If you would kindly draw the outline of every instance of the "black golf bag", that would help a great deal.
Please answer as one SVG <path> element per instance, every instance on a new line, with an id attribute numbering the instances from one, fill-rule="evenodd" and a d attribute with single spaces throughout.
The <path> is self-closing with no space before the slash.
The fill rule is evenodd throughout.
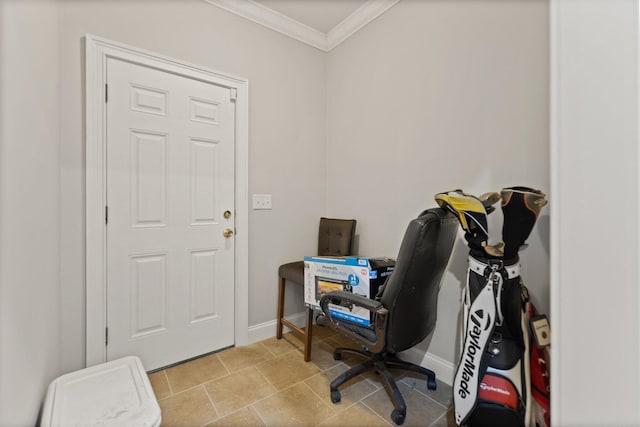
<path id="1" fill-rule="evenodd" d="M 454 380 L 454 413 L 456 424 L 470 427 L 485 426 L 497 427 L 504 426 L 522 427 L 533 425 L 532 409 L 535 405 L 531 391 L 531 357 L 530 312 L 528 291 L 521 281 L 518 251 L 528 237 L 542 207 L 546 204 L 545 195 L 538 191 L 525 187 L 504 188 L 500 193 L 489 193 L 477 198 L 459 190 L 438 194 L 434 197 L 440 206 L 448 209 L 457 216 L 464 231 L 469 248 L 469 263 L 466 286 L 463 291 L 462 345 L 460 358 Z M 501 199 L 504 221 L 502 232 L 504 243 L 488 245 L 487 214 L 494 210 L 492 205 Z"/>

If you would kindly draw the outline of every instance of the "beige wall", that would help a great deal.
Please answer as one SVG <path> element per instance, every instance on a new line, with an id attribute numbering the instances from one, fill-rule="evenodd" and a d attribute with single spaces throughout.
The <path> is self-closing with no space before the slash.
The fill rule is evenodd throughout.
<path id="1" fill-rule="evenodd" d="M 249 326 L 274 320 L 277 295 L 277 265 L 316 250 L 318 218 L 324 213 L 325 175 L 325 53 L 198 0 L 67 1 L 49 2 L 42 0 L 0 0 L 2 57 L 2 121 L 0 202 L 2 329 L 0 357 L 0 425 L 33 424 L 47 384 L 58 374 L 85 367 L 84 208 L 84 77 L 83 36 L 88 33 L 249 79 L 249 193 L 272 193 L 273 211 L 249 211 L 250 231 L 249 246 Z"/>
<path id="2" fill-rule="evenodd" d="M 0 425 L 33 425 L 46 385 L 60 373 L 61 347 L 59 260 L 60 238 L 59 134 L 58 37 L 57 7 L 54 2 L 6 1 L 0 2 L 0 278 Z"/>
<path id="3" fill-rule="evenodd" d="M 61 3 L 60 18 L 61 36 L 62 142 L 62 262 L 63 324 L 71 327 L 63 334 L 63 345 L 70 348 L 65 365 L 71 368 L 82 363 L 84 301 L 83 263 L 84 155 L 82 134 L 83 126 L 83 78 L 82 37 L 88 33 L 249 79 L 249 193 L 273 193 L 273 211 L 250 211 L 249 264 L 249 326 L 274 320 L 277 295 L 277 266 L 315 249 L 318 217 L 324 213 L 324 199 L 316 195 L 325 193 L 324 53 L 201 1 L 161 1 L 93 2 L 66 0 Z"/>
<path id="4" fill-rule="evenodd" d="M 150 0 L 108 1 L 58 0 L 58 5 L 42 0 L 1 0 L 1 5 L 0 192 L 0 272 L 1 278 L 0 425 L 32 423 L 47 383 L 56 375 L 84 366 L 84 147 L 83 36 L 88 33 L 247 78 L 250 83 L 249 193 L 273 193 L 273 211 L 250 211 L 249 284 L 250 326 L 272 321 L 275 315 L 277 265 L 315 251 L 317 219 L 321 214 L 358 218 L 359 254 L 395 256 L 407 222 L 424 208 L 434 206 L 433 193 L 459 187 L 476 194 L 510 185 L 530 185 L 549 192 L 549 30 L 547 0 L 404 0 L 328 54 L 199 1 Z M 455 359 L 460 290 L 465 274 L 465 247 L 459 241 L 440 296 L 438 327 L 430 343 L 420 347 L 451 364 Z M 549 311 L 549 218 L 553 205 L 546 209 L 530 239 L 530 248 L 523 252 L 523 277 L 541 311 Z M 499 240 L 501 219 L 499 210 L 491 218 L 493 241 Z M 29 255 L 33 247 L 51 256 L 38 260 L 37 269 Z M 301 309 L 300 303 L 288 305 L 293 312 Z"/>
<path id="5" fill-rule="evenodd" d="M 250 212 L 250 325 L 273 320 L 275 308 L 275 265 L 315 249 L 315 226 L 320 213 L 358 217 L 361 254 L 395 255 L 406 223 L 422 209 L 433 205 L 433 193 L 459 186 L 475 194 L 513 184 L 529 184 L 549 192 L 548 89 L 554 91 L 551 165 L 553 195 L 523 255 L 524 277 L 542 311 L 548 311 L 549 214 L 553 211 L 552 268 L 554 351 L 553 400 L 555 425 L 637 425 L 640 376 L 638 369 L 638 147 L 637 54 L 638 8 L 636 0 L 552 0 L 553 81 L 549 81 L 547 1 L 539 0 L 404 0 L 328 55 L 196 0 L 78 1 L 0 0 L 0 425 L 33 425 L 47 383 L 55 376 L 84 365 L 84 183 L 82 36 L 87 32 L 250 79 L 250 193 L 273 193 L 274 211 Z M 459 244 L 441 294 L 438 327 L 428 351 L 452 361 L 465 252 Z M 608 220 L 594 227 L 592 213 L 598 205 Z M 499 230 L 500 214 L 492 218 L 493 230 Z"/>
<path id="6" fill-rule="evenodd" d="M 459 188 L 476 195 L 514 185 L 527 185 L 549 192 L 549 49 L 548 2 L 544 0 L 509 1 L 495 0 L 404 0 L 328 54 L 327 65 L 327 210 L 334 214 L 358 218 L 359 254 L 396 256 L 407 222 L 424 209 L 435 206 L 433 195 L 438 192 Z M 466 272 L 466 248 L 461 238 L 457 245 L 440 294 L 437 327 L 429 346 L 425 342 L 423 349 L 451 363 L 455 361 L 460 291 Z M 523 278 L 539 308 L 546 313 L 549 309 L 549 208 L 545 208 L 529 240 L 530 247 L 522 252 Z M 500 240 L 502 221 L 499 209 L 489 219 L 493 243 Z"/>

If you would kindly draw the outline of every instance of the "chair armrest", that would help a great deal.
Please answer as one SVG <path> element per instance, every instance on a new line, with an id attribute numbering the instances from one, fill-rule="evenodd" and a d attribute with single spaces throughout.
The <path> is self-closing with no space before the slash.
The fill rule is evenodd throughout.
<path id="1" fill-rule="evenodd" d="M 338 305 L 342 302 L 347 302 L 364 308 L 371 312 L 374 312 L 383 305 L 378 301 L 373 300 L 360 295 L 354 294 L 350 292 L 340 291 L 334 291 L 326 294 L 320 299 L 320 305 L 325 312 L 324 307 L 330 303 Z"/>
<path id="2" fill-rule="evenodd" d="M 320 306 L 323 312 L 329 321 L 329 326 L 333 329 L 347 336 L 359 344 L 365 346 L 371 353 L 379 353 L 384 349 L 386 342 L 386 331 L 387 319 L 389 312 L 380 302 L 353 293 L 342 291 L 334 291 L 328 293 L 321 298 L 320 302 Z M 332 316 L 329 310 L 329 303 L 337 305 L 352 304 L 366 309 L 370 312 L 374 314 L 372 327 L 375 334 L 375 340 L 372 341 L 361 335 L 354 332 L 356 328 L 366 328 L 362 326 L 357 326 L 348 321 L 341 319 L 337 319 Z"/>

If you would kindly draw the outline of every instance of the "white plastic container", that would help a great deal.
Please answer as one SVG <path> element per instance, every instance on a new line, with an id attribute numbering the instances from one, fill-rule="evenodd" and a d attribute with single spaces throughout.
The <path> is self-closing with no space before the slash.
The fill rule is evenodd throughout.
<path id="1" fill-rule="evenodd" d="M 156 427 L 161 425 L 161 412 L 143 365 L 138 357 L 130 356 L 60 376 L 49 385 L 40 423 L 41 427 L 74 426 L 135 426 Z"/>

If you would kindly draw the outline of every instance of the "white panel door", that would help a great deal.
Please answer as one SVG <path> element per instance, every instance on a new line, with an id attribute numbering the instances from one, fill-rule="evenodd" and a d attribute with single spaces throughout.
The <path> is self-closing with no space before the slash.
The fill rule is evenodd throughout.
<path id="1" fill-rule="evenodd" d="M 136 64 L 110 58 L 107 62 L 107 291 L 108 361 L 131 354 L 140 356 L 147 369 L 154 369 L 232 345 L 234 341 L 234 238 L 229 232 L 234 230 L 234 129 L 235 111 L 230 89 Z"/>

